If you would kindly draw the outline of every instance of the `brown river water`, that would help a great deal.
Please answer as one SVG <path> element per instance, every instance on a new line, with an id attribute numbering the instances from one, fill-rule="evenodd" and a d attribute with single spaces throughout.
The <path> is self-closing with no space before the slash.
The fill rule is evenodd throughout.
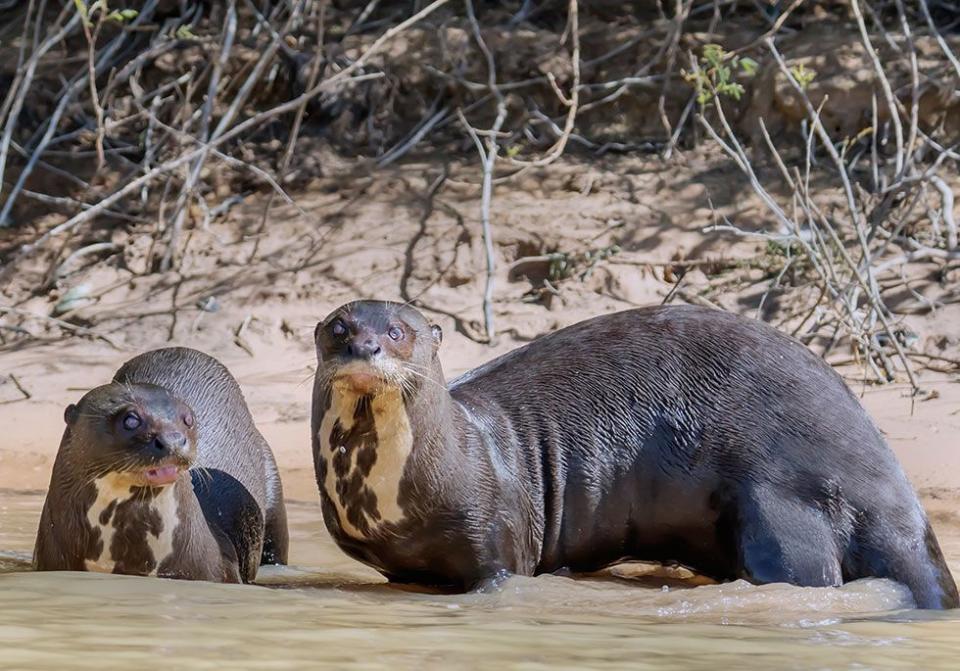
<path id="1" fill-rule="evenodd" d="M 317 503 L 290 502 L 291 567 L 261 569 L 256 587 L 80 573 L 32 573 L 28 569 L 43 493 L 0 490 L 0 669 L 117 669 L 150 668 L 231 669 L 380 668 L 653 669 L 960 669 L 960 611 L 941 613 L 912 610 L 912 599 L 902 587 L 884 580 L 863 580 L 838 588 L 799 588 L 782 585 L 754 586 L 741 582 L 693 587 L 671 578 L 563 577 L 512 578 L 498 593 L 455 595 L 412 592 L 387 587 L 376 573 L 343 556 L 325 533 Z M 939 537 L 956 576 L 960 574 L 960 529 L 939 528 Z"/>

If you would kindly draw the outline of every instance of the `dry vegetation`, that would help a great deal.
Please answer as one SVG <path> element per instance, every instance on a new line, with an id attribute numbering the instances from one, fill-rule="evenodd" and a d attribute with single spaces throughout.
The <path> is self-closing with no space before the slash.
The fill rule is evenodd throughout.
<path id="1" fill-rule="evenodd" d="M 755 313 L 829 354 L 844 342 L 877 381 L 905 375 L 917 389 L 916 368 L 960 369 L 960 340 L 948 333 L 935 349 L 920 351 L 903 315 L 934 314 L 960 302 L 960 256 L 954 194 L 960 186 L 960 8 L 955 2 L 886 0 L 744 2 L 725 0 L 422 2 L 270 0 L 0 2 L 0 349 L 69 337 L 112 339 L 132 321 L 167 315 L 193 314 L 196 321 L 238 286 L 297 283 L 298 273 L 323 265 L 332 237 L 351 231 L 346 206 L 320 217 L 303 205 L 304 197 L 333 194 L 347 202 L 366 197 L 362 187 L 402 165 L 424 165 L 423 178 L 394 194 L 399 208 L 414 207 L 409 249 L 417 245 L 434 210 L 456 210 L 438 196 L 470 187 L 483 261 L 464 272 L 483 275 L 483 325 L 462 325 L 477 340 L 495 341 L 498 263 L 529 283 L 521 300 L 548 306 L 611 262 L 640 265 L 673 286 L 663 299 L 713 304 L 746 286 L 762 288 Z M 578 245 L 525 244 L 497 235 L 495 200 L 514 190 L 547 192 L 550 179 L 577 179 L 581 193 L 605 187 L 582 175 L 593 165 L 614 172 L 631 159 L 657 165 L 668 183 L 706 155 L 712 168 L 735 166 L 726 186 L 763 207 L 750 217 L 731 216 L 736 204 L 718 205 L 703 238 L 724 234 L 762 240 L 751 254 L 731 257 L 693 253 L 651 263 L 615 224 Z M 409 254 L 400 283 L 400 296 L 416 301 L 459 261 L 454 248 L 451 259 L 413 290 Z M 233 218 L 243 207 L 259 215 Z M 464 228 L 462 208 L 451 215 Z M 125 300 L 107 300 L 122 288 Z"/>

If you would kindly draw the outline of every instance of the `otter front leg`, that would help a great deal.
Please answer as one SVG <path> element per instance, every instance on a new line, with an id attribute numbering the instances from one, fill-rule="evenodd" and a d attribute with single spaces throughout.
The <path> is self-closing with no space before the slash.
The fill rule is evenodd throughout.
<path id="1" fill-rule="evenodd" d="M 784 582 L 800 586 L 839 586 L 843 581 L 836 536 L 828 518 L 819 510 L 765 488 L 755 488 L 744 494 L 739 503 L 737 538 L 739 576 L 756 584 Z"/>

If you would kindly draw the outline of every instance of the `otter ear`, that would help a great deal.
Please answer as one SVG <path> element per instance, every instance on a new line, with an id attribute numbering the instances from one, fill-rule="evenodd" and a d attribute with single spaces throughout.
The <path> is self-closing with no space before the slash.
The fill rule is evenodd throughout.
<path id="1" fill-rule="evenodd" d="M 65 410 L 64 415 L 64 420 L 66 424 L 70 425 L 74 423 L 78 417 L 79 413 L 79 408 L 74 404 L 69 404 Z"/>
<path id="2" fill-rule="evenodd" d="M 440 326 L 436 324 L 432 324 L 430 327 L 433 338 L 433 342 L 434 350 L 437 350 L 442 342 L 443 335 L 442 330 Z"/>

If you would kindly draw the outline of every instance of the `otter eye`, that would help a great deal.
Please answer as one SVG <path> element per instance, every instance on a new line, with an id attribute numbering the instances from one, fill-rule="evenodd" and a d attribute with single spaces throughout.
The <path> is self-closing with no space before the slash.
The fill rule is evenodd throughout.
<path id="1" fill-rule="evenodd" d="M 185 414 L 183 417 L 183 421 L 184 425 L 188 427 L 192 427 L 194 423 L 194 419 L 192 415 L 190 414 Z"/>
<path id="2" fill-rule="evenodd" d="M 136 413 L 130 412 L 123 417 L 122 424 L 125 429 L 130 431 L 135 430 L 141 426 L 142 422 L 141 418 Z"/>
<path id="3" fill-rule="evenodd" d="M 403 332 L 401 328 L 394 325 L 389 328 L 388 333 L 389 337 L 397 342 L 403 338 Z"/>
<path id="4" fill-rule="evenodd" d="M 338 320 L 333 323 L 331 330 L 335 336 L 343 336 L 347 331 L 346 327 L 342 321 Z"/>

